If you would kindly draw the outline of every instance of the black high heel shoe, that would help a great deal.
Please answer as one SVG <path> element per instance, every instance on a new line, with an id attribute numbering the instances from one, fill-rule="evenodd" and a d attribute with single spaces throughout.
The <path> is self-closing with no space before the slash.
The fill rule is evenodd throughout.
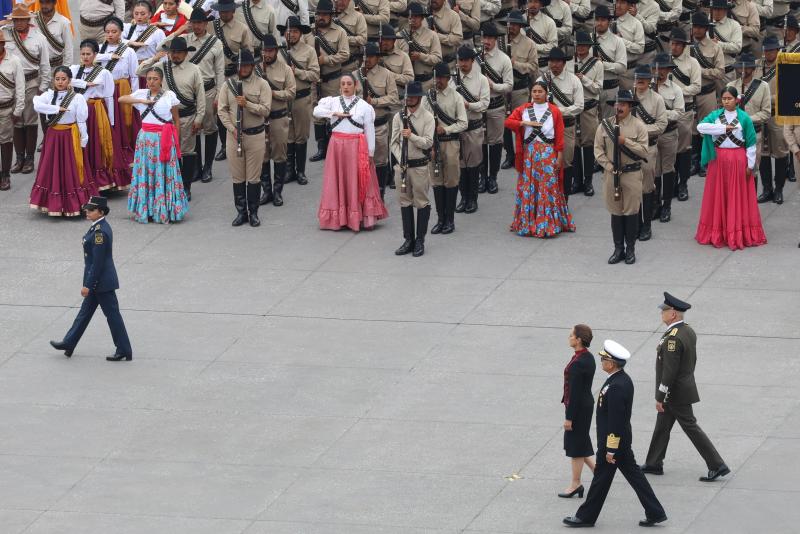
<path id="1" fill-rule="evenodd" d="M 584 488 L 582 484 L 569 493 L 558 493 L 558 497 L 565 498 L 572 498 L 577 494 L 578 498 L 583 498 L 584 494 Z"/>

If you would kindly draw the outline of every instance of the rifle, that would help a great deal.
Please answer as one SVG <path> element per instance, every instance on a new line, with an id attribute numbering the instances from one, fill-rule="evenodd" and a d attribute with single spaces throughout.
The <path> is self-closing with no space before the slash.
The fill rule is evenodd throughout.
<path id="1" fill-rule="evenodd" d="M 237 157 L 243 157 L 242 141 L 243 123 L 243 107 L 237 105 L 237 119 L 236 123 L 237 143 L 237 150 L 236 148 Z M 237 83 L 237 92 L 239 96 L 244 96 L 243 89 L 243 84 L 240 78 Z M 240 51 L 238 59 L 237 75 L 238 77 L 241 70 L 241 64 L 242 56 Z"/>
<path id="2" fill-rule="evenodd" d="M 314 34 L 314 45 L 317 58 L 319 58 L 321 53 L 320 44 L 320 40 L 322 37 L 315 23 Z M 315 83 L 316 97 L 318 103 L 321 99 L 321 74 L 320 76 L 320 80 Z"/>
<path id="3" fill-rule="evenodd" d="M 361 72 L 363 87 L 363 98 L 365 102 L 369 103 L 369 83 L 367 77 L 368 72 L 366 66 L 367 60 L 366 45 L 363 48 L 363 57 L 362 61 Z"/>
<path id="4" fill-rule="evenodd" d="M 292 64 L 293 62 L 290 48 L 287 41 L 284 37 L 284 43 L 283 47 L 285 52 L 286 57 L 288 66 L 292 69 Z M 293 102 L 294 98 L 287 101 L 288 121 L 291 124 L 293 120 Z"/>
<path id="5" fill-rule="evenodd" d="M 488 126 L 487 111 L 484 111 L 482 115 L 482 119 L 484 130 L 484 135 L 483 144 L 486 145 L 488 144 Z M 481 64 L 485 64 L 485 45 L 483 40 L 484 38 L 484 30 L 481 28 L 480 36 L 481 40 L 481 53 L 480 51 Z"/>
<path id="6" fill-rule="evenodd" d="M 506 93 L 506 104 L 505 108 L 506 116 L 510 115 L 512 111 L 512 104 L 513 82 L 512 84 L 512 90 Z M 508 32 L 506 29 L 505 38 L 505 52 L 511 60 L 512 57 L 511 52 L 511 45 L 509 39 Z"/>
<path id="7" fill-rule="evenodd" d="M 438 120 L 438 115 L 436 114 L 437 94 L 437 90 L 435 86 L 431 88 L 430 98 L 433 110 L 434 110 L 434 134 L 433 139 L 434 143 L 433 147 L 434 153 L 434 163 L 433 170 L 434 178 L 436 178 L 438 184 L 438 179 L 441 173 L 441 165 L 440 144 L 437 131 L 439 123 Z"/>
<path id="8" fill-rule="evenodd" d="M 614 118 L 615 122 L 613 132 L 614 132 L 613 147 L 614 147 L 613 154 L 613 186 L 614 188 L 613 197 L 615 201 L 621 200 L 622 194 L 620 181 L 621 177 L 621 170 L 622 166 L 621 161 L 621 148 L 619 143 L 620 127 L 617 120 Z"/>
<path id="9" fill-rule="evenodd" d="M 403 137 L 401 147 L 401 159 L 400 163 L 401 175 L 401 181 L 400 188 L 402 192 L 406 193 L 406 187 L 408 164 L 408 138 Z M 407 105 L 407 95 L 404 99 L 404 104 L 401 112 L 402 128 L 405 130 L 410 128 L 410 122 Z M 407 86 L 406 88 L 406 95 L 407 93 Z"/>

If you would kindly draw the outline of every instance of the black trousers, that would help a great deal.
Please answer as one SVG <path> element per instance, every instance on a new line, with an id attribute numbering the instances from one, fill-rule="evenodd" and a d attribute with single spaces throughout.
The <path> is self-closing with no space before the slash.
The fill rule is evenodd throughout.
<path id="1" fill-rule="evenodd" d="M 132 356 L 132 350 L 126 329 L 120 311 L 116 294 L 114 290 L 100 293 L 91 292 L 84 299 L 72 326 L 64 338 L 65 345 L 71 349 L 75 348 L 89 324 L 99 304 L 106 317 L 116 349 L 115 354 L 127 356 Z"/>
<path id="2" fill-rule="evenodd" d="M 664 411 L 657 414 L 656 422 L 646 460 L 647 466 L 662 467 L 666 453 L 673 425 L 677 421 L 687 436 L 703 458 L 709 470 L 717 470 L 724 462 L 716 449 L 708 437 L 697 423 L 691 404 L 683 405 L 673 405 L 668 403 L 663 405 Z"/>
<path id="3" fill-rule="evenodd" d="M 637 495 L 648 519 L 658 519 L 666 515 L 664 510 L 636 461 L 632 450 L 618 451 L 615 455 L 616 464 L 606 462 L 606 450 L 603 448 L 598 450 L 594 475 L 585 501 L 576 512 L 576 516 L 586 522 L 595 523 L 601 511 L 617 470 L 621 472 Z"/>

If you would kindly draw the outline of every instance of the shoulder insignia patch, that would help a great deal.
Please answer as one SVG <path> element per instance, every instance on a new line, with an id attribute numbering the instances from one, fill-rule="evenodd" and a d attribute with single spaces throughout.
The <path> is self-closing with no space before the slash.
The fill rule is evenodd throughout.
<path id="1" fill-rule="evenodd" d="M 678 332 L 678 328 L 676 327 L 671 330 L 669 335 L 671 336 L 675 336 Z"/>
<path id="2" fill-rule="evenodd" d="M 95 241 L 94 239 L 95 244 L 99 245 L 104 243 L 104 237 L 102 233 L 103 232 L 96 232 L 95 235 Z"/>
<path id="3" fill-rule="evenodd" d="M 667 346 L 667 350 L 670 352 L 674 352 L 676 349 L 676 341 L 674 340 L 669 340 Z"/>

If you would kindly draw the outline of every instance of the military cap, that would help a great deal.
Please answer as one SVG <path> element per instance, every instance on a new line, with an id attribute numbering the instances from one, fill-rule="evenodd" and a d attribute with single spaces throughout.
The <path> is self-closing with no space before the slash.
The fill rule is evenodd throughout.
<path id="1" fill-rule="evenodd" d="M 664 302 L 658 306 L 662 310 L 674 309 L 680 312 L 684 312 L 691 308 L 690 304 L 679 299 L 675 297 L 666 291 L 663 293 L 664 297 Z"/>
<path id="2" fill-rule="evenodd" d="M 450 77 L 451 73 L 448 64 L 444 62 L 439 62 L 434 68 L 434 73 L 435 77 Z"/>
<path id="3" fill-rule="evenodd" d="M 608 340 L 604 340 L 603 347 L 599 352 L 600 357 L 609 357 L 616 362 L 624 365 L 629 359 L 631 355 L 629 351 L 622 345 L 615 341 L 606 339 Z"/>
<path id="4" fill-rule="evenodd" d="M 219 0 L 219 1 L 211 5 L 210 8 L 217 11 L 234 11 L 241 6 L 233 0 Z"/>
<path id="5" fill-rule="evenodd" d="M 332 14 L 336 12 L 336 11 L 331 0 L 319 0 L 316 10 L 316 14 Z"/>
<path id="6" fill-rule="evenodd" d="M 575 45 L 586 45 L 591 46 L 596 44 L 589 33 L 583 30 L 577 30 L 575 36 Z"/>
<path id="7" fill-rule="evenodd" d="M 280 48 L 274 35 L 269 34 L 264 36 L 262 43 L 262 49 L 273 49 Z"/>
<path id="8" fill-rule="evenodd" d="M 635 68 L 634 75 L 634 79 L 652 79 L 653 75 L 651 69 L 649 65 L 640 65 Z"/>
<path id="9" fill-rule="evenodd" d="M 365 46 L 365 56 L 377 56 L 381 55 L 381 52 L 377 42 L 368 42 Z"/>
<path id="10" fill-rule="evenodd" d="M 733 68 L 756 68 L 756 58 L 752 54 L 748 53 L 742 53 L 733 64 Z"/>
<path id="11" fill-rule="evenodd" d="M 255 65 L 256 63 L 252 51 L 245 49 L 241 49 L 239 52 L 239 63 L 242 65 Z"/>
<path id="12" fill-rule="evenodd" d="M 425 95 L 424 91 L 422 87 L 422 83 L 417 81 L 412 81 L 407 84 L 406 89 L 406 94 L 405 92 L 406 97 L 421 97 Z"/>
<path id="13" fill-rule="evenodd" d="M 566 62 L 570 57 L 566 55 L 562 49 L 558 48 L 553 48 L 547 56 L 547 60 L 550 61 L 554 60 L 558 61 L 558 60 Z"/>
<path id="14" fill-rule="evenodd" d="M 417 3 L 415 3 L 410 5 L 408 9 L 409 17 L 414 16 L 427 16 L 428 14 L 424 6 Z"/>
<path id="15" fill-rule="evenodd" d="M 712 9 L 728 9 L 732 7 L 728 0 L 710 0 L 708 3 L 708 7 Z"/>
<path id="16" fill-rule="evenodd" d="M 307 25 L 303 24 L 302 23 L 299 17 L 295 15 L 290 15 L 292 16 L 287 17 L 285 25 L 277 25 L 276 27 L 280 34 L 284 34 L 287 29 L 295 28 L 300 30 L 302 34 L 307 34 L 311 32 L 311 28 Z"/>
<path id="17" fill-rule="evenodd" d="M 88 202 L 82 206 L 82 210 L 99 210 L 106 214 L 108 214 L 110 210 L 107 203 L 107 198 L 100 196 L 92 196 Z"/>
<path id="18" fill-rule="evenodd" d="M 458 60 L 470 59 L 474 59 L 477 55 L 476 51 L 472 48 L 463 44 L 462 46 L 458 48 L 457 55 Z"/>
<path id="19" fill-rule="evenodd" d="M 781 26 L 785 26 L 785 28 L 789 28 L 797 30 L 800 30 L 800 26 L 796 17 L 792 15 L 787 15 L 782 22 Z"/>
<path id="20" fill-rule="evenodd" d="M 209 22 L 214 20 L 214 16 L 206 14 L 205 10 L 201 8 L 194 8 L 189 18 L 189 22 Z"/>
<path id="21" fill-rule="evenodd" d="M 518 10 L 511 10 L 506 19 L 499 22 L 502 24 L 516 24 L 526 26 L 528 23 L 522 11 Z"/>
<path id="22" fill-rule="evenodd" d="M 539 0 L 542 7 L 546 7 L 550 5 L 551 4 L 551 0 Z"/>
<path id="23" fill-rule="evenodd" d="M 691 25 L 694 26 L 708 27 L 712 25 L 707 14 L 702 11 L 697 11 L 692 14 L 691 21 Z"/>
<path id="24" fill-rule="evenodd" d="M 688 45 L 691 41 L 688 38 L 687 34 L 683 29 L 679 28 L 674 28 L 670 34 L 670 41 L 674 41 L 683 43 Z"/>
<path id="25" fill-rule="evenodd" d="M 637 101 L 630 90 L 620 89 L 617 94 L 614 100 L 607 101 L 608 105 L 613 105 L 617 103 L 629 103 L 632 105 L 638 105 L 638 101 Z"/>
<path id="26" fill-rule="evenodd" d="M 492 37 L 497 37 L 503 34 L 499 30 L 497 26 L 492 22 L 487 22 L 482 24 L 480 28 L 481 32 L 483 36 Z"/>
<path id="27" fill-rule="evenodd" d="M 383 24 L 381 27 L 381 33 L 380 35 L 381 39 L 399 39 L 395 31 L 394 27 L 389 24 Z"/>
<path id="28" fill-rule="evenodd" d="M 169 42 L 162 45 L 162 48 L 168 51 L 173 52 L 183 52 L 196 51 L 196 48 L 192 46 L 188 46 L 185 38 L 181 37 L 176 37 Z"/>
<path id="29" fill-rule="evenodd" d="M 776 36 L 765 36 L 762 46 L 763 50 L 778 50 L 782 48 L 782 47 Z"/>
<path id="30" fill-rule="evenodd" d="M 604 5 L 598 5 L 595 9 L 594 13 L 595 19 L 599 18 L 612 19 L 613 17 L 608 7 Z"/>
<path id="31" fill-rule="evenodd" d="M 650 67 L 657 68 L 670 68 L 675 67 L 675 64 L 673 63 L 671 55 L 668 53 L 660 53 L 655 56 L 654 62 Z"/>

